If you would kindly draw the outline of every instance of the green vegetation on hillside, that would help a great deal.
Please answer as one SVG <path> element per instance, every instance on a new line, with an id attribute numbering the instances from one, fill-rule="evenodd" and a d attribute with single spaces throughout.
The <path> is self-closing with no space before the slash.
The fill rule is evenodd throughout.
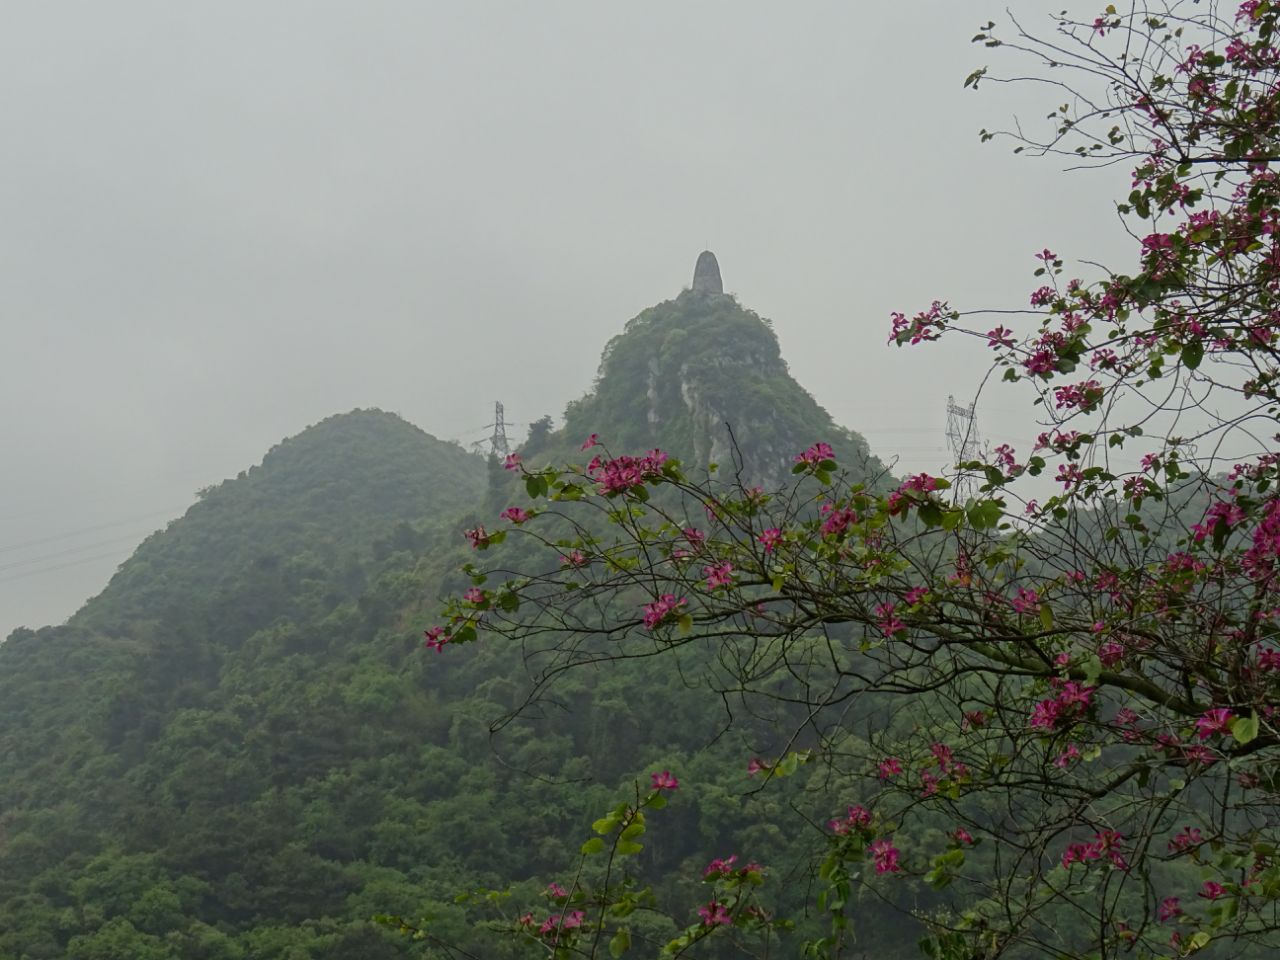
<path id="1" fill-rule="evenodd" d="M 517 880 L 514 902 L 538 902 L 532 880 L 567 868 L 562 853 L 599 808 L 655 767 L 679 769 L 686 785 L 644 863 L 653 876 L 696 875 L 708 859 L 747 848 L 794 875 L 790 906 L 803 904 L 807 864 L 789 861 L 783 810 L 806 809 L 816 824 L 827 811 L 796 779 L 794 789 L 757 794 L 743 766 L 743 752 L 786 736 L 799 719 L 782 714 L 736 724 L 727 738 L 725 706 L 705 700 L 695 652 L 687 673 L 644 660 L 566 682 L 547 700 L 491 735 L 489 725 L 522 707 L 530 684 L 520 653 L 491 647 L 442 658 L 421 649 L 421 634 L 440 594 L 463 585 L 455 570 L 469 558 L 459 530 L 492 519 L 485 500 L 503 499 L 511 476 L 380 411 L 359 411 L 325 421 L 271 450 L 261 465 L 202 494 L 185 516 L 146 540 L 106 588 L 63 627 L 16 631 L 0 648 L 0 960 L 144 958 L 382 958 L 436 955 L 435 948 L 369 921 L 381 912 L 428 919 L 433 936 L 501 957 L 477 925 L 486 911 L 454 902 L 457 892 Z M 793 452 L 792 435 L 830 437 L 847 450 L 866 451 L 862 440 L 841 430 L 788 375 L 766 323 L 728 298 L 685 295 L 642 314 L 610 345 L 592 395 L 570 406 L 565 430 L 534 429 L 527 449 L 558 457 L 598 431 L 616 448 L 661 446 L 692 460 L 709 457 L 721 418 L 731 421 L 747 461 L 773 471 Z M 868 921 L 868 942 L 910 942 L 889 918 Z M 670 922 L 654 918 L 650 936 L 668 936 Z"/>

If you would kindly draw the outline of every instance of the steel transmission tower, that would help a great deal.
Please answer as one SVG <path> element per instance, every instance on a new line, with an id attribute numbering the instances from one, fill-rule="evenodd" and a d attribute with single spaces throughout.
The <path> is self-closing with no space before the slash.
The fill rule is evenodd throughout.
<path id="1" fill-rule="evenodd" d="M 978 459 L 984 454 L 976 417 L 976 400 L 966 407 L 956 403 L 953 395 L 947 397 L 947 419 L 946 436 L 954 464 L 960 464 Z M 953 487 L 953 501 L 959 502 L 967 499 L 973 493 L 974 485 L 972 474 L 962 469 L 957 469 Z"/>
<path id="2" fill-rule="evenodd" d="M 478 441 L 472 444 L 473 449 L 484 453 L 484 448 L 488 446 L 488 453 L 503 458 L 507 457 L 511 452 L 506 432 L 506 425 L 503 402 L 495 400 L 494 422 L 481 429 L 492 429 L 492 435 L 486 440 Z"/>

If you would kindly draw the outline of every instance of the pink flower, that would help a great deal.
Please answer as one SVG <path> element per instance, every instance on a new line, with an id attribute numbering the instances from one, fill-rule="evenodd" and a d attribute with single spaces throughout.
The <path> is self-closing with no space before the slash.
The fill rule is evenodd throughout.
<path id="1" fill-rule="evenodd" d="M 706 905 L 698 908 L 698 915 L 702 918 L 703 926 L 728 925 L 732 923 L 732 917 L 725 905 L 713 899 Z"/>
<path id="2" fill-rule="evenodd" d="M 1113 667 L 1123 660 L 1125 653 L 1125 648 L 1118 643 L 1110 641 L 1100 647 L 1098 653 L 1099 659 L 1102 664 L 1107 667 Z"/>
<path id="3" fill-rule="evenodd" d="M 771 552 L 781 543 L 783 536 L 782 531 L 777 528 L 768 528 L 759 535 L 758 540 L 763 546 L 766 552 Z"/>
<path id="4" fill-rule="evenodd" d="M 553 881 L 547 886 L 547 893 L 554 898 L 566 898 L 569 892 L 557 883 Z"/>
<path id="5" fill-rule="evenodd" d="M 655 790 L 675 790 L 679 788 L 679 783 L 676 777 L 671 774 L 667 769 L 659 773 L 657 772 L 651 774 L 651 788 Z"/>
<path id="6" fill-rule="evenodd" d="M 600 441 L 597 434 L 593 433 L 581 445 L 580 449 L 584 451 L 598 445 Z"/>
<path id="7" fill-rule="evenodd" d="M 1080 758 L 1081 754 L 1076 744 L 1070 743 L 1065 751 L 1053 760 L 1054 765 L 1060 769 L 1064 769 L 1069 766 L 1072 762 Z"/>
<path id="8" fill-rule="evenodd" d="M 1009 600 L 1009 604 L 1018 614 L 1031 614 L 1038 610 L 1040 598 L 1036 590 L 1025 588 L 1020 588 L 1015 598 Z"/>
<path id="9" fill-rule="evenodd" d="M 520 469 L 522 459 L 520 453 L 510 453 L 505 459 L 503 464 L 504 470 L 513 471 Z"/>
<path id="10" fill-rule="evenodd" d="M 927 587 L 920 586 L 910 589 L 905 593 L 903 598 L 905 603 L 909 605 L 914 605 L 918 604 L 928 596 L 929 591 Z"/>
<path id="11" fill-rule="evenodd" d="M 588 464 L 587 474 L 599 484 L 599 492 L 610 496 L 629 491 L 661 476 L 662 467 L 669 457 L 665 452 L 655 449 L 640 457 L 623 455 L 607 461 L 601 461 L 597 456 Z"/>
<path id="12" fill-rule="evenodd" d="M 719 587 L 728 587 L 733 585 L 732 564 L 726 561 L 721 564 L 703 567 L 703 572 L 706 579 L 706 586 L 708 590 L 713 590 Z"/>
<path id="13" fill-rule="evenodd" d="M 830 444 L 823 442 L 818 442 L 794 458 L 794 462 L 816 466 L 824 460 L 834 459 L 834 451 Z"/>
<path id="14" fill-rule="evenodd" d="M 1162 900 L 1158 908 L 1158 919 L 1162 922 L 1169 922 L 1184 913 L 1180 907 L 1180 899 L 1176 897 L 1170 897 Z"/>
<path id="15" fill-rule="evenodd" d="M 1214 881 L 1205 881 L 1198 895 L 1200 897 L 1212 901 L 1217 899 L 1224 895 L 1226 891 L 1224 886 Z"/>
<path id="16" fill-rule="evenodd" d="M 971 834 L 965 828 L 958 828 L 949 834 L 949 835 L 954 842 L 960 845 L 973 845 L 975 842 Z"/>
<path id="17" fill-rule="evenodd" d="M 646 628 L 652 630 L 667 620 L 682 606 L 688 604 L 686 599 L 677 599 L 673 594 L 663 594 L 655 601 L 643 606 L 643 621 Z"/>
<path id="18" fill-rule="evenodd" d="M 869 844 L 868 851 L 874 859 L 876 873 L 881 874 L 895 872 L 899 872 L 901 868 L 898 862 L 900 852 L 889 839 L 881 839 Z"/>
<path id="19" fill-rule="evenodd" d="M 464 531 L 464 536 L 472 546 L 472 549 L 484 549 L 489 545 L 490 541 L 484 526 L 478 526 L 477 528 Z"/>
<path id="20" fill-rule="evenodd" d="M 423 632 L 426 638 L 424 646 L 429 649 L 434 649 L 438 653 L 442 651 L 444 645 L 451 641 L 452 637 L 446 633 L 442 627 L 435 626 Z"/>
<path id="21" fill-rule="evenodd" d="M 588 561 L 584 554 L 581 551 L 575 550 L 567 554 L 560 556 L 559 562 L 562 567 L 580 567 L 586 565 Z"/>
<path id="22" fill-rule="evenodd" d="M 838 835 L 845 835 L 851 831 L 866 828 L 871 824 L 871 813 L 863 806 L 858 804 L 848 807 L 847 814 L 844 818 L 838 818 L 828 821 L 828 828 Z"/>
<path id="23" fill-rule="evenodd" d="M 877 626 L 886 636 L 890 637 L 906 629 L 906 624 L 894 616 L 895 607 L 894 603 L 884 603 L 876 606 L 873 612 L 878 619 Z"/>
<path id="24" fill-rule="evenodd" d="M 500 515 L 501 518 L 506 519 L 517 525 L 523 524 L 532 518 L 532 514 L 519 507 L 512 506 L 506 509 Z"/>
<path id="25" fill-rule="evenodd" d="M 1200 846 L 1204 842 L 1200 829 L 1188 826 L 1181 831 L 1168 843 L 1169 852 L 1183 852 L 1189 849 Z"/>
<path id="26" fill-rule="evenodd" d="M 463 599 L 471 604 L 478 604 L 484 602 L 485 598 L 484 592 L 477 587 L 473 587 L 464 592 Z"/>
<path id="27" fill-rule="evenodd" d="M 747 772 L 749 777 L 753 777 L 759 772 L 768 770 L 769 766 L 759 758 L 754 758 L 747 764 Z"/>
<path id="28" fill-rule="evenodd" d="M 1200 740 L 1204 740 L 1215 734 L 1225 734 L 1229 732 L 1229 725 L 1234 716 L 1228 708 L 1215 708 L 1207 711 L 1196 721 L 1197 736 Z"/>
<path id="29" fill-rule="evenodd" d="M 1014 346 L 1013 331 L 1001 325 L 987 332 L 988 346 L 992 349 L 998 349 L 1002 347 L 1010 347 Z"/>
<path id="30" fill-rule="evenodd" d="M 737 855 L 732 855 L 727 858 L 715 858 L 704 868 L 703 879 L 706 880 L 714 877 L 729 876 L 735 871 L 734 865 L 737 859 Z"/>
<path id="31" fill-rule="evenodd" d="M 900 761 L 895 757 L 890 756 L 881 761 L 878 766 L 880 780 L 886 780 L 893 776 L 901 774 L 903 769 Z"/>

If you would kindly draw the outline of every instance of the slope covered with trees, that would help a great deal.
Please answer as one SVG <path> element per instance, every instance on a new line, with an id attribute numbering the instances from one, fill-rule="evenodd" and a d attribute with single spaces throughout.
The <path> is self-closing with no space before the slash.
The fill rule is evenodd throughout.
<path id="1" fill-rule="evenodd" d="M 460 533 L 509 497 L 514 476 L 379 411 L 359 411 L 325 421 L 271 450 L 261 465 L 203 493 L 185 516 L 145 541 L 104 590 L 63 626 L 17 631 L 0 646 L 0 958 L 369 958 L 441 955 L 440 941 L 470 947 L 480 956 L 504 955 L 475 928 L 491 906 L 455 903 L 458 892 L 514 880 L 516 902 L 537 902 L 542 878 L 565 867 L 562 852 L 588 814 L 656 766 L 679 768 L 687 779 L 675 830 L 644 854 L 653 876 L 680 874 L 747 841 L 801 879 L 807 864 L 787 859 L 793 838 L 780 828 L 784 808 L 821 813 L 801 788 L 758 796 L 740 761 L 743 742 L 775 738 L 774 717 L 729 725 L 725 705 L 706 701 L 694 657 L 688 674 L 642 658 L 618 670 L 575 676 L 527 710 L 532 668 L 511 651 L 491 646 L 444 658 L 422 650 L 421 640 L 440 595 L 466 586 L 456 569 L 471 556 Z M 586 429 L 628 446 L 664 446 L 700 464 L 728 449 L 722 421 L 731 423 L 751 469 L 775 474 L 790 435 L 834 437 L 852 460 L 872 465 L 862 439 L 840 430 L 786 371 L 770 327 L 730 298 L 686 293 L 641 315 L 608 347 L 593 393 L 570 407 L 563 431 L 535 430 L 523 453 L 531 460 L 580 447 Z M 416 941 L 369 919 L 382 912 L 429 920 L 430 939 Z M 637 925 L 637 936 L 663 941 L 675 928 L 657 912 Z M 904 938 L 887 920 L 887 942 Z"/>

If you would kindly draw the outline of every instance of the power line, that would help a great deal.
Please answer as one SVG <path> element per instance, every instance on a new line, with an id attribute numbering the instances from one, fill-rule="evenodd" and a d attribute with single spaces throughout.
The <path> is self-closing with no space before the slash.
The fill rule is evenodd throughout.
<path id="1" fill-rule="evenodd" d="M 64 557 L 71 556 L 110 545 L 129 542 L 137 543 L 137 535 L 130 534 L 125 536 L 118 537 L 57 551 L 39 556 L 8 561 L 0 564 L 0 571 L 5 571 Z"/>
<path id="2" fill-rule="evenodd" d="M 63 569 L 92 562 L 120 556 L 118 550 L 105 553 L 68 562 L 37 570 L 28 571 L 5 577 L 0 577 L 0 584 L 6 583 Z"/>
<path id="3" fill-rule="evenodd" d="M 11 544 L 0 547 L 0 553 L 6 553 L 32 546 L 36 546 L 61 540 L 71 539 L 84 534 L 117 527 L 162 515 L 172 516 L 184 508 L 155 511 L 121 520 L 99 524 L 59 534 L 34 539 Z"/>

